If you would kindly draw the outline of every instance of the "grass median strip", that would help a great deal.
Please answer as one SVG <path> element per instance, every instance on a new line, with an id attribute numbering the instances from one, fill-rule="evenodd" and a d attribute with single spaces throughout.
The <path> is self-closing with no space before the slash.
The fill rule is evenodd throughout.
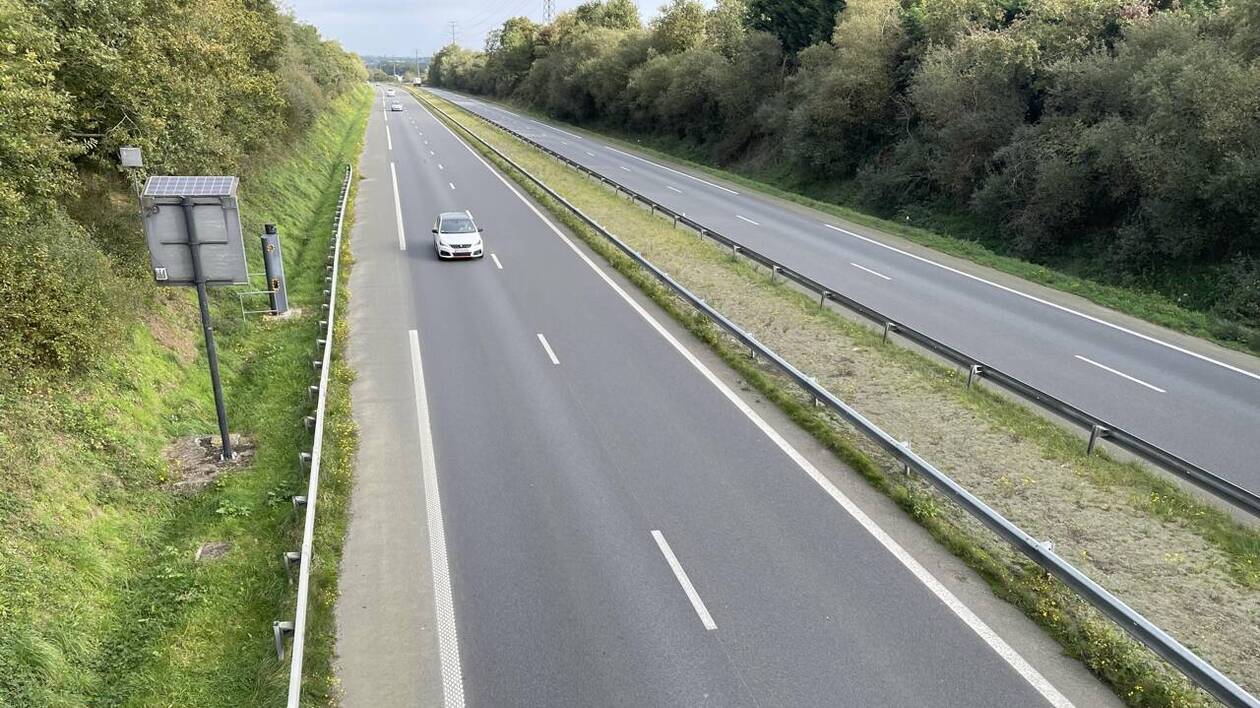
<path id="1" fill-rule="evenodd" d="M 1030 533 L 1054 541 L 1058 552 L 1244 685 L 1260 674 L 1253 628 L 1260 613 L 1260 535 L 1139 466 L 1085 454 L 1075 435 L 999 395 L 961 386 L 961 373 L 907 350 L 881 343 L 878 334 L 818 305 L 816 301 L 686 230 L 679 230 L 560 163 L 442 101 L 432 99 L 443 108 L 732 319 L 926 457 Z M 1188 705 L 1204 698 L 1065 590 L 926 487 L 901 475 L 896 465 L 862 437 L 816 410 L 783 378 L 756 365 L 630 261 L 522 178 L 527 188 L 602 255 L 717 350 L 754 386 L 922 522 L 939 540 L 977 569 L 999 594 L 1018 605 L 1134 705 Z"/>

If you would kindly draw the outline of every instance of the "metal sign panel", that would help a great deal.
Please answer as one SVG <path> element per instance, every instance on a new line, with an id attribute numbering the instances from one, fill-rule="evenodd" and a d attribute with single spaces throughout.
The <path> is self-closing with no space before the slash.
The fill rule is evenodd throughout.
<path id="1" fill-rule="evenodd" d="M 159 285 L 195 285 L 195 271 L 189 235 L 187 208 L 191 208 L 191 220 L 206 286 L 247 284 L 248 276 L 236 194 L 238 179 L 230 176 L 156 176 L 149 179 L 141 198 L 146 237 L 155 279 Z"/>

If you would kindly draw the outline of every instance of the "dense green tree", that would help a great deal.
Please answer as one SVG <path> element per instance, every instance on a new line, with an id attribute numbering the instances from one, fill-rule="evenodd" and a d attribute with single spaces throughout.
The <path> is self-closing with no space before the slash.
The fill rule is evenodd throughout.
<path id="1" fill-rule="evenodd" d="M 720 52 L 729 59 L 734 59 L 738 54 L 747 31 L 748 6 L 746 0 L 717 0 L 715 6 L 709 10 L 705 18 L 705 33 L 708 46 Z"/>
<path id="2" fill-rule="evenodd" d="M 839 11 L 844 7 L 844 0 L 748 0 L 748 10 L 747 21 L 750 29 L 770 32 L 778 37 L 785 52 L 792 55 L 813 44 L 826 41 L 831 37 Z"/>
<path id="3" fill-rule="evenodd" d="M 632 0 L 592 0 L 580 5 L 574 11 L 573 16 L 576 22 L 591 27 L 626 30 L 638 29 L 642 26 L 637 6 Z"/>
<path id="4" fill-rule="evenodd" d="M 706 10 L 698 0 L 674 0 L 661 7 L 659 15 L 651 23 L 652 48 L 661 53 L 668 54 L 680 53 L 706 44 Z"/>

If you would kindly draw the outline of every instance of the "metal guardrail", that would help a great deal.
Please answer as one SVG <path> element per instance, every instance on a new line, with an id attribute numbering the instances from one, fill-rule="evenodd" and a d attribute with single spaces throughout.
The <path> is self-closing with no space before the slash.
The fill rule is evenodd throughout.
<path id="1" fill-rule="evenodd" d="M 970 356 L 808 277 L 753 249 L 651 199 L 493 120 L 470 111 L 471 115 L 584 173 L 600 179 L 604 183 L 668 217 L 690 228 L 771 271 L 818 295 L 821 302 L 832 301 L 884 328 L 884 337 L 893 332 L 935 354 L 968 370 L 967 385 L 977 378 L 985 378 L 1083 428 L 1090 433 L 1087 452 L 1091 454 L 1099 440 L 1108 440 L 1118 447 L 1152 463 L 1260 519 L 1260 495 L 1221 477 L 1101 418 L 1036 388 L 1000 370 Z"/>
<path id="2" fill-rule="evenodd" d="M 306 418 L 307 426 L 314 430 L 311 452 L 299 454 L 300 467 L 310 466 L 306 496 L 294 496 L 293 501 L 295 509 L 305 509 L 303 533 L 300 551 L 284 553 L 285 570 L 291 574 L 294 563 L 299 566 L 297 596 L 294 620 L 273 622 L 273 632 L 278 656 L 283 660 L 285 636 L 292 635 L 287 702 L 288 708 L 296 708 L 300 704 L 303 672 L 313 539 L 320 475 L 328 386 L 330 375 L 344 215 L 353 177 L 353 168 L 347 164 L 333 226 L 333 236 L 326 268 L 324 296 L 325 302 L 321 304 L 321 331 L 316 340 L 316 348 L 322 356 L 311 363 L 319 373 L 318 385 L 310 385 L 309 392 L 316 401 L 315 414 Z"/>
<path id="3" fill-rule="evenodd" d="M 876 443 L 908 469 L 918 473 L 954 502 L 1025 556 L 1068 586 L 1095 608 L 1214 697 L 1229 706 L 1260 708 L 1260 702 L 1230 679 L 1056 554 L 1045 544 L 1036 540 L 964 488 L 760 342 L 690 291 L 510 158 L 465 127 L 440 108 L 422 98 L 428 106 L 520 173 L 685 301 L 745 346 L 775 366 L 815 399 Z"/>

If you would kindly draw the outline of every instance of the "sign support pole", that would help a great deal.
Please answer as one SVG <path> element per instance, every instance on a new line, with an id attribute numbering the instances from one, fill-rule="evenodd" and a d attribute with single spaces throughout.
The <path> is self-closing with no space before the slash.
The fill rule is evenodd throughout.
<path id="1" fill-rule="evenodd" d="M 201 322 L 205 340 L 222 448 L 222 460 L 233 460 L 233 455 L 218 364 L 217 353 L 210 316 L 207 288 L 201 262 L 200 245 L 197 236 L 194 214 L 195 204 L 191 198 L 183 197 L 181 201 L 185 220 L 187 237 L 199 305 Z"/>

